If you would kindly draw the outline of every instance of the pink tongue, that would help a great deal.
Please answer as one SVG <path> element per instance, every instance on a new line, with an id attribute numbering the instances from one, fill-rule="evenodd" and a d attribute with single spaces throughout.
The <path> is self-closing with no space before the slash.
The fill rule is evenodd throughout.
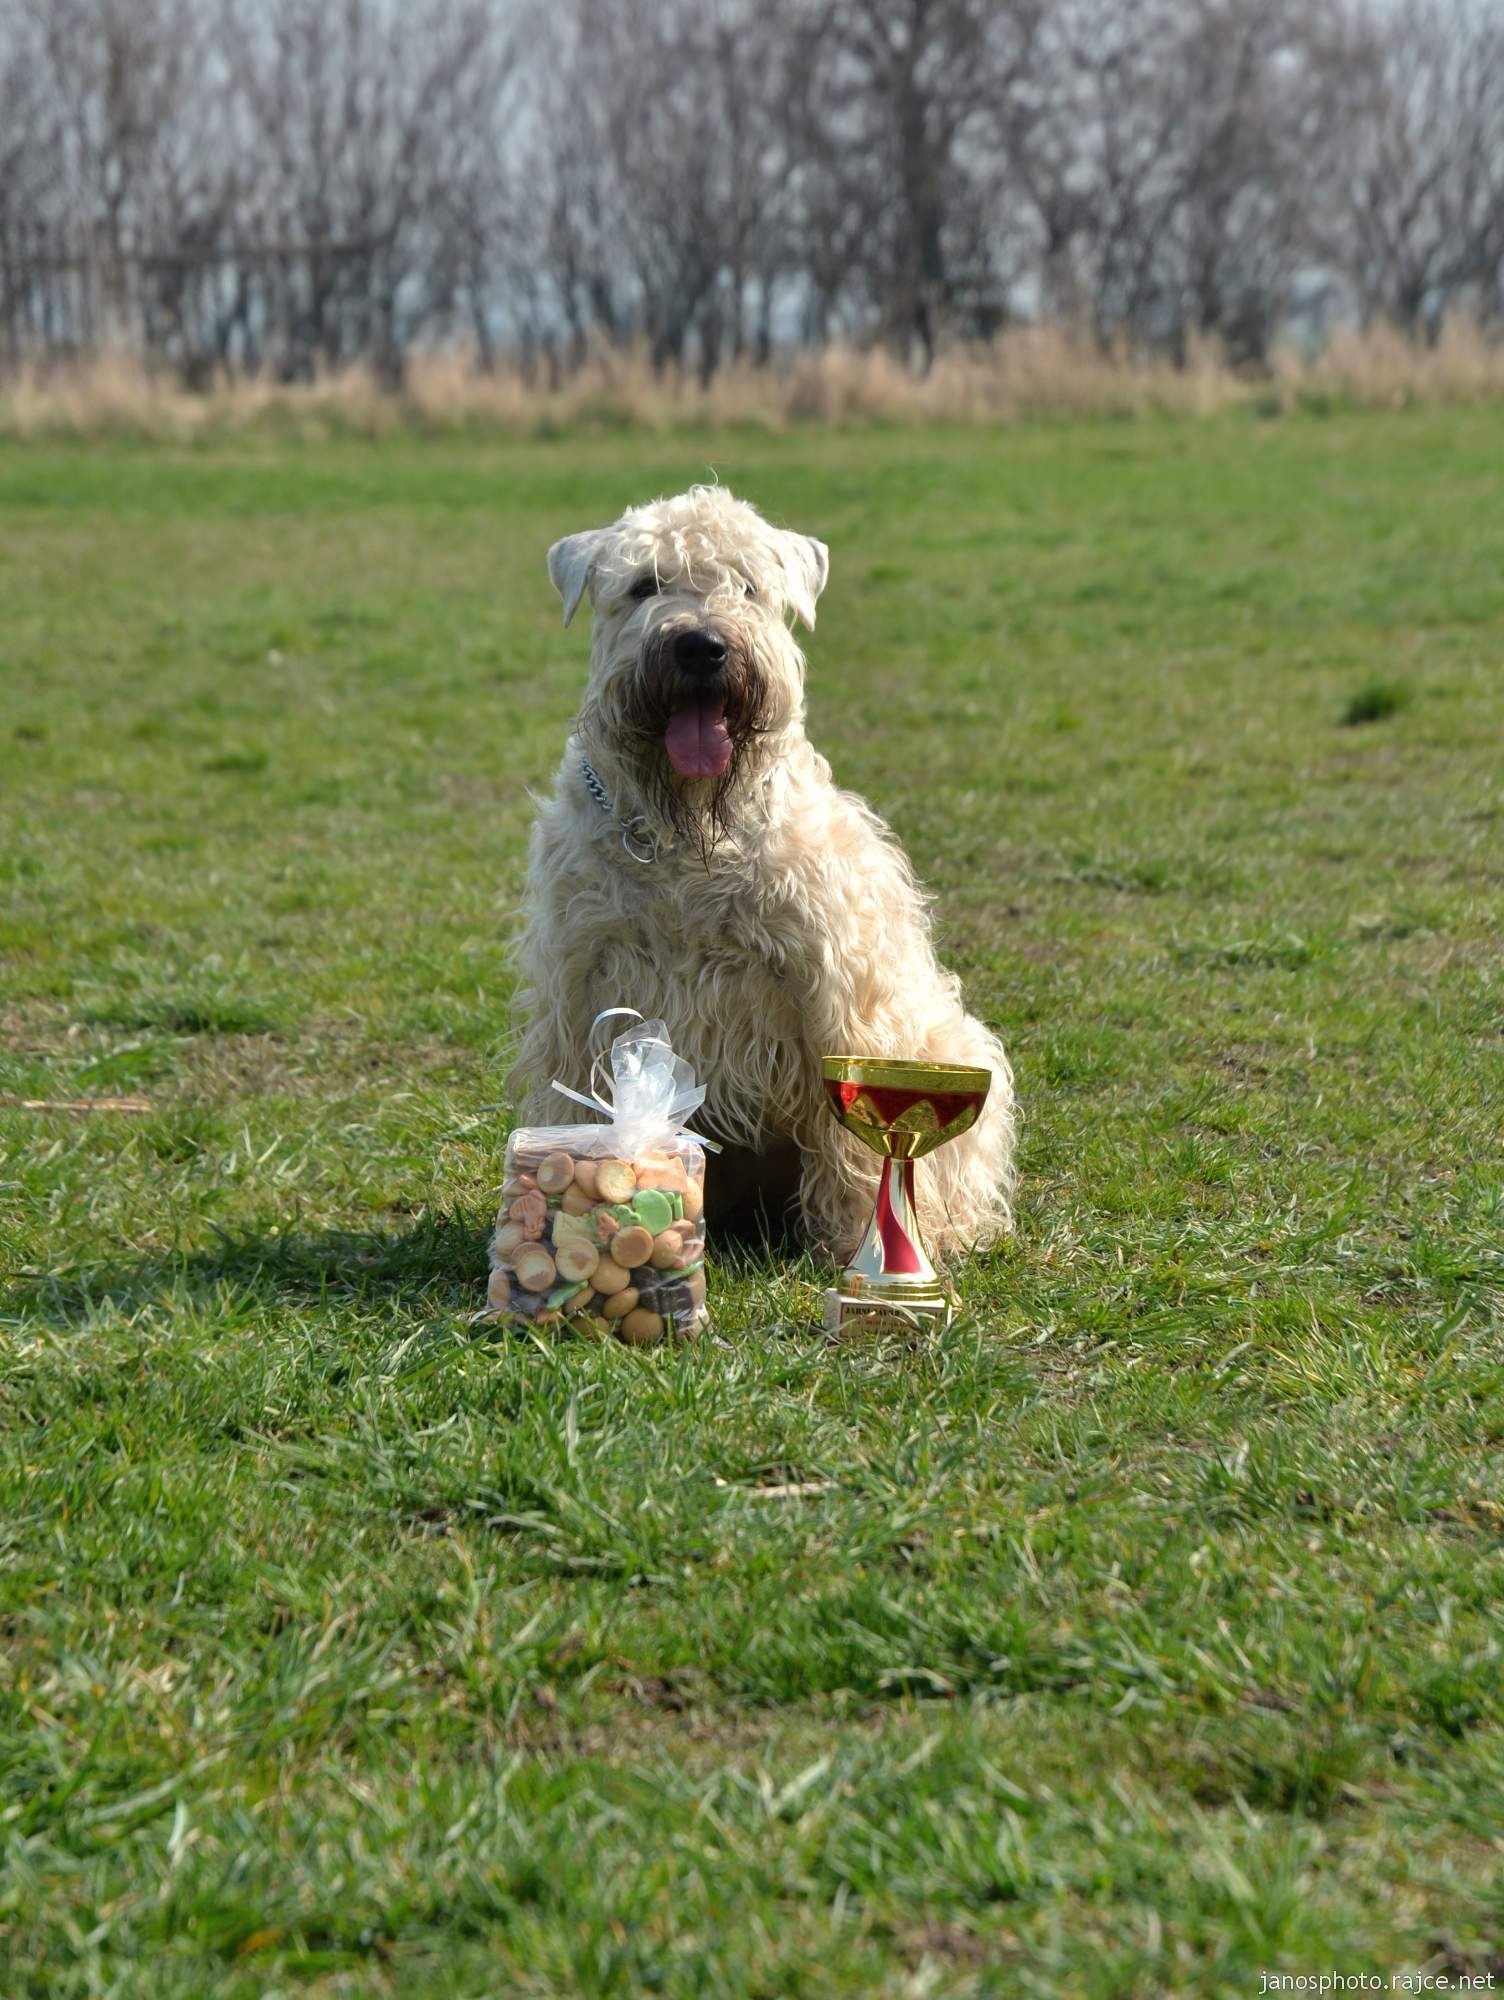
<path id="1" fill-rule="evenodd" d="M 684 777 L 717 778 L 726 770 L 732 756 L 732 744 L 724 719 L 724 699 L 708 695 L 693 699 L 675 711 L 668 722 L 665 738 L 668 755 L 676 773 Z"/>

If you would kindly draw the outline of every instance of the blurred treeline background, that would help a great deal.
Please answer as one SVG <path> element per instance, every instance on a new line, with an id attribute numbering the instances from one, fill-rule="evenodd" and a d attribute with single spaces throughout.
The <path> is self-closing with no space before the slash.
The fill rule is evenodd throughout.
<path id="1" fill-rule="evenodd" d="M 231 378 L 302 384 L 357 367 L 393 389 L 439 349 L 554 391 L 609 353 L 693 383 L 840 347 L 921 378 L 947 355 L 1025 328 L 1059 327 L 1081 345 L 1179 370 L 1210 345 L 1236 369 L 1266 370 L 1281 351 L 1317 352 L 1335 328 L 1381 327 L 1423 352 L 1463 318 L 1485 344 L 1504 327 L 1504 4 L 1499 0 L 555 0 L 544 8 L 505 0 L 0 0 L 0 368 L 123 353 L 190 389 Z"/>

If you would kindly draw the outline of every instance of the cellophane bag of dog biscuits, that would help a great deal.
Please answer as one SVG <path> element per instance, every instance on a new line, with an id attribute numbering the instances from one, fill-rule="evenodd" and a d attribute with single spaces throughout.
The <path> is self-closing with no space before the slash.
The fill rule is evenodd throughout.
<path id="1" fill-rule="evenodd" d="M 590 1100 L 560 1084 L 555 1088 L 609 1117 L 607 1123 L 518 1128 L 508 1137 L 504 1181 L 491 1247 L 486 1317 L 520 1326 L 617 1338 L 634 1346 L 690 1337 L 706 1322 L 704 1256 L 704 1145 L 683 1127 L 706 1095 L 686 1063 L 672 1052 L 664 1023 L 652 1020 L 618 1035 L 610 1051 L 611 1082 Z"/>

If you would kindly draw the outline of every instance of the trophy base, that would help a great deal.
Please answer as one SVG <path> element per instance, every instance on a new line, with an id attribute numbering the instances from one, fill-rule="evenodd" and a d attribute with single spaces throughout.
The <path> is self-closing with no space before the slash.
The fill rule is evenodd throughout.
<path id="1" fill-rule="evenodd" d="M 909 1288 L 868 1286 L 858 1277 L 825 1291 L 824 1327 L 831 1334 L 894 1334 L 931 1333 L 943 1330 L 953 1318 L 954 1302 L 947 1290 L 932 1285 Z"/>

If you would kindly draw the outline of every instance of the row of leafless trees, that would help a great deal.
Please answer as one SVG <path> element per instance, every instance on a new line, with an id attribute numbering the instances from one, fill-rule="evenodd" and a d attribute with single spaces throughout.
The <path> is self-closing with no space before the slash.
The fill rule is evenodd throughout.
<path id="1" fill-rule="evenodd" d="M 503 346 L 556 371 L 598 343 L 645 343 L 656 362 L 700 368 L 834 337 L 886 341 L 921 366 L 947 340 L 989 336 L 1014 318 L 1052 318 L 1178 355 L 1201 334 L 1256 362 L 1282 327 L 1338 312 L 1389 318 L 1423 339 L 1457 306 L 1504 321 L 1504 0 L 547 0 L 0 0 L 0 359 L 127 345 L 200 381 L 227 367 L 297 379 L 362 358 L 395 382 L 414 343 L 465 336 L 485 363 Z"/>

